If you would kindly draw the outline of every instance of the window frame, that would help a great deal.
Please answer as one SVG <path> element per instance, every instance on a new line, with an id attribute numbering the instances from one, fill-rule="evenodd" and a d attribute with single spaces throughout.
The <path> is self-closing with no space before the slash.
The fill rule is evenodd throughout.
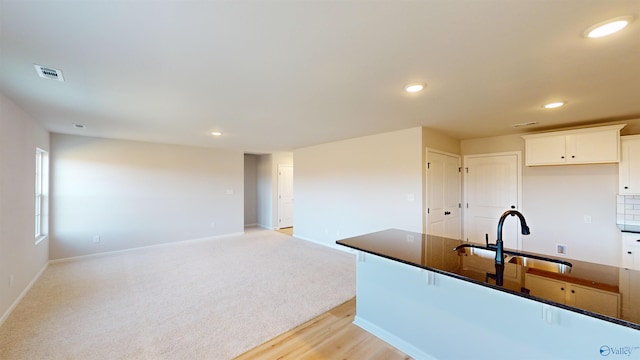
<path id="1" fill-rule="evenodd" d="M 48 234 L 48 177 L 49 171 L 48 152 L 45 150 L 40 148 L 36 148 L 35 155 L 35 178 L 34 201 L 34 223 L 35 245 L 47 238 Z"/>

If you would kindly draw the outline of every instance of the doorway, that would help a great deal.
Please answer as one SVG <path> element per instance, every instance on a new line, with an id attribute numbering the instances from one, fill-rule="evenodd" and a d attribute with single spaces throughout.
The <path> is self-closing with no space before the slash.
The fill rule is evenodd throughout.
<path id="1" fill-rule="evenodd" d="M 293 194 L 293 165 L 288 165 L 278 164 L 278 196 L 277 200 L 278 204 L 278 229 L 293 227 L 293 203 L 294 199 Z"/>
<path id="2" fill-rule="evenodd" d="M 426 168 L 427 176 L 427 209 L 425 222 L 427 234 L 445 237 L 453 239 L 460 239 L 461 230 L 460 201 L 460 194 L 461 190 L 460 183 L 460 156 L 435 150 L 427 149 L 427 164 Z"/>

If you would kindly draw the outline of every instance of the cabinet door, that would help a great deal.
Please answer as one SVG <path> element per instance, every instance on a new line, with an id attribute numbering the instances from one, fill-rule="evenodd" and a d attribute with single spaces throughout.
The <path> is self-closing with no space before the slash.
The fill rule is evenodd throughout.
<path id="1" fill-rule="evenodd" d="M 619 316 L 619 309 L 620 295 L 616 293 L 606 291 L 574 284 L 569 284 L 567 288 L 568 300 L 566 304 L 590 311 L 608 316 L 617 317 Z"/>
<path id="2" fill-rule="evenodd" d="M 566 286 L 564 282 L 526 273 L 525 276 L 525 287 L 530 290 L 530 295 L 541 297 L 561 304 L 565 304 L 565 288 Z"/>
<path id="3" fill-rule="evenodd" d="M 637 249 L 626 246 L 623 245 L 622 263 L 622 267 L 628 269 L 634 269 L 638 270 L 636 267 L 636 257 L 640 256 L 640 249 Z M 640 263 L 639 266 L 640 268 Z"/>
<path id="4" fill-rule="evenodd" d="M 631 269 L 640 270 L 640 234 L 623 232 L 622 235 L 622 264 L 624 268 Z"/>
<path id="5" fill-rule="evenodd" d="M 594 163 L 619 162 L 619 130 L 607 130 L 605 131 L 596 131 L 581 133 L 567 135 L 567 162 L 574 163 Z"/>
<path id="6" fill-rule="evenodd" d="M 636 195 L 640 194 L 640 137 L 634 136 L 631 138 L 622 137 L 622 149 L 621 160 L 619 170 L 619 176 L 620 182 L 619 193 L 626 195 Z"/>
<path id="7" fill-rule="evenodd" d="M 566 135 L 559 135 L 557 136 L 546 136 L 526 139 L 525 149 L 526 153 L 525 161 L 527 166 L 538 165 L 543 165 L 564 164 L 566 161 L 565 157 L 566 147 Z"/>

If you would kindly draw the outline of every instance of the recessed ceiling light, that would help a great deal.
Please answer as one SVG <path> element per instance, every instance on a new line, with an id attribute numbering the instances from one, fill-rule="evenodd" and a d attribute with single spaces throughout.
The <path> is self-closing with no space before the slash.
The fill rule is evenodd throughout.
<path id="1" fill-rule="evenodd" d="M 221 136 L 222 134 L 222 132 L 215 131 L 210 133 L 212 134 L 210 135 L 217 136 Z"/>
<path id="2" fill-rule="evenodd" d="M 584 32 L 584 36 L 590 38 L 598 38 L 610 35 L 619 31 L 624 28 L 634 20 L 633 16 L 629 15 L 611 19 L 597 24 L 590 27 Z"/>
<path id="3" fill-rule="evenodd" d="M 418 92 L 424 89 L 425 85 L 426 84 L 420 83 L 412 83 L 405 86 L 405 91 L 412 93 L 417 92 Z"/>
<path id="4" fill-rule="evenodd" d="M 565 102 L 551 102 L 553 103 L 549 103 L 542 106 L 547 109 L 552 109 L 561 107 L 565 105 L 567 103 Z"/>

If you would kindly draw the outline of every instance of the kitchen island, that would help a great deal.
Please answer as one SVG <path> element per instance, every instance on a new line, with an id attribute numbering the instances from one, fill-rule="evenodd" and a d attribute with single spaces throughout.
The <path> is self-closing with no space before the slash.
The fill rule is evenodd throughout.
<path id="1" fill-rule="evenodd" d="M 356 324 L 417 359 L 465 359 L 502 358 L 535 359 L 596 359 L 605 356 L 621 356 L 632 359 L 640 359 L 640 272 L 626 269 L 565 259 L 538 260 L 549 257 L 528 253 L 516 256 L 507 248 L 505 266 L 496 267 L 491 249 L 457 240 L 399 230 L 387 230 L 337 241 L 341 245 L 357 250 Z"/>

